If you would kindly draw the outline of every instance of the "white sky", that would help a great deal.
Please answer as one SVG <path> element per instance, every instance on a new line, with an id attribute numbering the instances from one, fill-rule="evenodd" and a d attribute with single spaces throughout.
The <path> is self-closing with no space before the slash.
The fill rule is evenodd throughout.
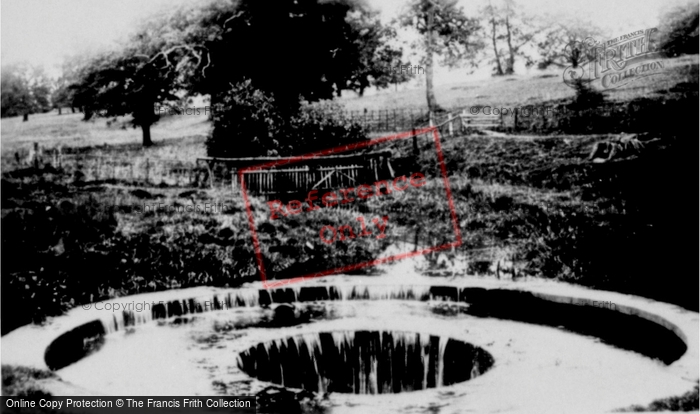
<path id="1" fill-rule="evenodd" d="M 129 34 L 141 20 L 154 13 L 197 0 L 2 0 L 0 7 L 0 52 L 2 64 L 21 62 L 43 65 L 52 76 L 58 74 L 58 66 L 66 56 L 106 47 Z M 671 5 L 686 2 L 684 0 L 518 0 L 519 4 L 529 13 L 569 13 L 594 22 L 609 32 L 614 36 L 639 29 L 655 26 L 661 12 Z M 388 21 L 406 4 L 407 0 L 366 0 L 370 5 L 381 12 L 383 20 Z M 466 11 L 472 15 L 487 1 L 458 0 Z M 444 71 L 438 71 L 437 84 L 458 80 Z M 463 69 L 460 74 L 466 76 Z"/>

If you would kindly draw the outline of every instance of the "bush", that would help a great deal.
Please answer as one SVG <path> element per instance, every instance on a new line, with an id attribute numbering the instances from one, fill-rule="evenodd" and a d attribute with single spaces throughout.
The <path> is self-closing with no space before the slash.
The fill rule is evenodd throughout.
<path id="1" fill-rule="evenodd" d="M 117 223 L 113 209 L 106 208 L 90 196 L 75 201 L 38 199 L 38 201 L 25 203 L 2 216 L 2 249 L 4 253 L 2 287 L 2 310 L 5 315 L 13 315 L 12 320 L 3 318 L 2 333 L 6 332 L 29 322 L 40 321 L 47 315 L 56 315 L 68 308 L 83 302 L 88 302 L 101 280 L 96 274 L 109 275 L 109 264 L 103 260 L 109 253 L 106 241 L 115 234 Z"/>
<path id="2" fill-rule="evenodd" d="M 277 149 L 280 143 L 276 139 L 279 126 L 284 123 L 275 105 L 273 98 L 267 96 L 262 92 L 252 87 L 249 80 L 236 85 L 221 98 L 221 102 L 215 103 L 212 108 L 212 116 L 213 130 L 206 143 L 208 155 L 219 157 L 240 157 L 273 156 L 278 155 Z"/>
<path id="3" fill-rule="evenodd" d="M 317 104 L 302 106 L 298 115 L 290 120 L 285 136 L 287 137 L 282 143 L 280 154 L 286 156 L 319 151 L 338 146 L 356 143 L 368 139 L 365 130 L 359 123 L 353 122 L 340 116 L 343 108 L 338 104 L 330 102 Z"/>
<path id="4" fill-rule="evenodd" d="M 47 379 L 54 379 L 57 377 L 51 372 L 22 366 L 6 365 L 2 365 L 1 369 L 2 377 L 2 395 L 6 396 L 25 397 L 32 397 L 36 398 L 43 397 L 50 397 L 50 394 L 44 390 L 38 382 Z"/>
<path id="5" fill-rule="evenodd" d="M 249 80 L 237 85 L 225 94 L 221 102 L 213 105 L 213 130 L 207 141 L 208 156 L 237 158 L 243 157 L 280 156 L 298 155 L 362 141 L 367 139 L 365 132 L 361 126 L 337 115 L 342 109 L 338 104 L 328 103 L 311 105 L 306 104 L 293 111 L 280 109 L 273 98 L 254 88 Z"/>

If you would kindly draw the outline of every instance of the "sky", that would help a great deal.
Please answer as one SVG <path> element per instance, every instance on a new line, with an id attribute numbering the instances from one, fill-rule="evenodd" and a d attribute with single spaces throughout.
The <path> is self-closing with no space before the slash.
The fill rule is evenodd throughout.
<path id="1" fill-rule="evenodd" d="M 59 73 L 60 63 L 67 57 L 88 51 L 98 50 L 114 44 L 128 35 L 138 24 L 149 16 L 176 7 L 181 4 L 191 4 L 197 0 L 3 0 L 0 4 L 0 58 L 2 65 L 21 62 L 44 66 L 50 75 L 55 76 Z M 527 12 L 556 14 L 561 13 L 572 14 L 595 23 L 615 36 L 636 30 L 655 26 L 661 12 L 671 5 L 686 2 L 684 0 L 516 0 Z M 383 21 L 390 21 L 405 5 L 408 0 L 366 0 L 369 5 L 379 11 Z M 443 69 L 436 72 L 436 84 L 459 81 L 467 75 L 465 70 L 449 71 Z M 458 0 L 467 13 L 473 15 L 487 1 Z"/>

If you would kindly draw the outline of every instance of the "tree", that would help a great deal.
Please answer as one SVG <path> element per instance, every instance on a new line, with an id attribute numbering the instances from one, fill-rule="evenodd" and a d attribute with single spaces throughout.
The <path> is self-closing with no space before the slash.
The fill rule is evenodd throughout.
<path id="1" fill-rule="evenodd" d="M 165 106 L 174 102 L 179 102 L 180 98 L 175 94 L 182 86 L 178 83 L 179 73 L 177 66 L 169 58 L 167 51 L 162 51 L 163 41 L 154 33 L 145 30 L 135 36 L 130 46 L 115 52 L 104 53 L 96 56 L 80 69 L 78 76 L 79 81 L 70 87 L 74 92 L 74 104 L 83 108 L 86 121 L 95 115 L 114 116 L 132 115 L 132 125 L 142 128 L 142 142 L 145 147 L 152 145 L 150 127 L 160 118 L 155 109 L 157 104 Z"/>
<path id="2" fill-rule="evenodd" d="M 53 108 L 58 110 L 58 114 L 61 115 L 62 108 L 70 107 L 73 113 L 75 113 L 75 106 L 74 102 L 76 89 L 73 85 L 78 84 L 81 68 L 88 66 L 90 58 L 85 55 L 76 55 L 65 58 L 61 68 L 62 70 L 61 75 L 54 81 L 53 92 L 51 96 L 51 100 Z"/>
<path id="3" fill-rule="evenodd" d="M 62 113 L 62 108 L 67 107 L 73 107 L 72 103 L 73 99 L 73 91 L 69 87 L 69 83 L 66 82 L 64 78 L 61 77 L 55 81 L 54 90 L 51 96 L 51 101 L 54 108 L 58 110 L 58 114 L 61 115 Z"/>
<path id="4" fill-rule="evenodd" d="M 442 110 L 436 101 L 433 84 L 434 54 L 438 54 L 441 58 L 439 63 L 452 67 L 456 67 L 464 60 L 474 58 L 478 50 L 482 48 L 482 43 L 474 37 L 480 27 L 477 19 L 467 17 L 461 8 L 457 6 L 457 0 L 413 0 L 399 17 L 400 26 L 413 28 L 420 34 L 423 40 L 414 44 L 414 49 L 422 51 L 424 56 L 420 63 L 426 67 L 426 97 L 429 111 L 438 111 Z"/>
<path id="5" fill-rule="evenodd" d="M 346 37 L 348 45 L 337 52 L 346 57 L 346 64 L 355 67 L 345 85 L 337 85 L 336 91 L 339 97 L 343 89 L 356 90 L 361 97 L 367 87 L 372 86 L 379 88 L 386 88 L 392 84 L 403 83 L 411 78 L 410 74 L 401 70 L 404 65 L 402 48 L 395 45 L 397 41 L 396 30 L 390 26 L 383 26 L 379 21 L 377 13 L 356 10 L 348 14 L 347 20 L 353 28 L 353 34 Z M 340 78 L 342 79 L 344 75 L 341 71 Z"/>
<path id="6" fill-rule="evenodd" d="M 660 47 L 664 54 L 672 57 L 684 54 L 697 54 L 699 50 L 698 46 L 699 38 L 699 15 L 697 2 L 690 2 L 685 5 L 675 7 L 665 13 L 661 19 L 660 29 L 661 35 L 660 40 Z"/>
<path id="7" fill-rule="evenodd" d="M 564 19 L 560 17 L 556 19 L 559 23 L 550 27 L 543 33 L 543 37 L 538 43 L 541 59 L 538 65 L 541 69 L 553 66 L 565 68 L 564 73 L 564 82 L 575 90 L 575 98 L 572 103 L 573 107 L 582 109 L 597 106 L 604 100 L 604 94 L 594 89 L 591 84 L 595 79 L 586 75 L 585 64 L 594 63 L 598 53 L 598 48 L 601 40 L 596 38 L 602 37 L 602 30 L 592 24 L 574 18 Z"/>
<path id="8" fill-rule="evenodd" d="M 481 13 L 488 25 L 488 35 L 491 45 L 494 57 L 493 57 L 492 61 L 495 66 L 494 69 L 494 75 L 499 76 L 503 76 L 505 73 L 503 69 L 502 60 L 503 52 L 499 49 L 498 40 L 501 37 L 499 33 L 499 26 L 503 23 L 499 15 L 500 13 L 490 0 L 488 4 L 482 8 Z"/>
<path id="9" fill-rule="evenodd" d="M 508 52 L 508 57 L 506 61 L 505 75 L 514 74 L 514 67 L 516 56 L 525 58 L 527 67 L 533 63 L 532 57 L 524 51 L 524 47 L 530 44 L 537 34 L 545 30 L 543 27 L 538 28 L 529 22 L 533 21 L 533 17 L 525 15 L 521 8 L 516 4 L 514 0 L 503 0 L 503 24 L 505 31 L 505 36 Z"/>
<path id="10" fill-rule="evenodd" d="M 379 68 L 372 72 L 372 86 L 380 89 L 406 82 L 413 78 L 419 71 L 420 68 L 414 68 L 403 60 L 403 51 L 399 49 L 393 48 L 389 45 L 385 45 L 378 50 L 374 59 L 375 64 Z"/>
<path id="11" fill-rule="evenodd" d="M 51 81 L 44 71 L 43 67 L 36 66 L 31 69 L 31 74 L 29 80 L 29 85 L 34 101 L 35 106 L 34 111 L 38 113 L 48 112 L 51 108 L 51 104 L 50 100 L 52 88 Z"/>
<path id="12" fill-rule="evenodd" d="M 162 52 L 176 62 L 189 93 L 210 96 L 213 127 L 208 143 L 208 154 L 241 156 L 241 144 L 247 146 L 246 153 L 260 155 L 290 154 L 309 147 L 312 138 L 319 130 L 327 138 L 320 143 L 332 146 L 331 142 L 355 142 L 359 137 L 354 127 L 322 121 L 302 110 L 302 103 L 331 99 L 345 90 L 363 91 L 392 69 L 380 60 L 393 48 L 384 44 L 382 39 L 391 37 L 373 13 L 361 3 L 354 0 L 283 0 L 276 3 L 274 8 L 257 0 L 243 0 L 236 2 L 212 2 L 206 6 L 188 10 L 184 9 L 164 18 L 159 25 L 169 42 Z"/>
<path id="13" fill-rule="evenodd" d="M 548 16 L 543 23 L 546 28 L 535 36 L 539 56 L 538 68 L 543 69 L 553 66 L 564 68 L 568 66 L 577 67 L 582 63 L 595 57 L 590 55 L 594 50 L 589 46 L 603 36 L 604 32 L 592 23 L 575 18 L 558 16 Z"/>
<path id="14" fill-rule="evenodd" d="M 275 105 L 292 115 L 298 111 L 302 100 L 310 102 L 332 98 L 344 89 L 361 91 L 370 85 L 372 76 L 378 69 L 372 60 L 381 46 L 382 27 L 375 15 L 361 3 L 351 0 L 326 1 L 322 0 L 285 0 L 276 3 L 274 8 L 263 2 L 252 0 L 242 0 L 238 2 L 215 2 L 197 10 L 179 12 L 168 18 L 167 27 L 186 28 L 181 36 L 172 36 L 173 45 L 187 45 L 191 48 L 187 61 L 180 66 L 187 80 L 190 93 L 209 94 L 212 104 L 219 102 L 231 85 L 250 80 L 252 86 L 274 99 Z"/>
<path id="15" fill-rule="evenodd" d="M 290 117 L 297 114 L 304 100 L 310 102 L 332 98 L 338 90 L 366 87 L 377 68 L 366 70 L 362 67 L 374 62 L 364 56 L 371 56 L 382 43 L 376 40 L 382 31 L 378 20 L 361 4 L 351 0 L 284 0 L 271 8 L 268 4 L 254 0 L 211 2 L 204 6 L 184 7 L 151 22 L 139 31 L 133 39 L 131 46 L 118 53 L 97 58 L 82 72 L 75 99 L 86 108 L 86 117 L 91 117 L 93 112 L 111 116 L 132 113 L 135 122 L 144 128 L 144 144 L 148 146 L 147 128 L 153 121 L 153 104 L 173 100 L 175 93 L 186 90 L 190 94 L 209 95 L 212 107 L 226 99 L 232 102 L 229 92 L 236 86 L 249 81 L 248 87 L 270 98 L 282 116 Z"/>
<path id="16" fill-rule="evenodd" d="M 2 117 L 23 115 L 25 121 L 28 120 L 28 116 L 33 113 L 47 112 L 50 108 L 50 97 L 51 89 L 50 82 L 42 67 L 33 67 L 26 64 L 16 64 L 2 67 L 2 89 L 1 93 L 2 111 Z"/>
<path id="17" fill-rule="evenodd" d="M 11 117 L 21 115 L 27 115 L 33 111 L 34 106 L 28 80 L 22 74 L 17 66 L 2 66 L 1 96 L 1 107 L 2 117 Z"/>

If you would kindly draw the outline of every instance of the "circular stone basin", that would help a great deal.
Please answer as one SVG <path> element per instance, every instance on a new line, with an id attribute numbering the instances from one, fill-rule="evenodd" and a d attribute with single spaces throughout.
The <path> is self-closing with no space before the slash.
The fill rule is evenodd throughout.
<path id="1" fill-rule="evenodd" d="M 494 363 L 493 357 L 483 349 L 461 341 L 445 337 L 408 332 L 384 331 L 341 331 L 309 334 L 261 343 L 239 354 L 238 366 L 241 370 L 252 377 L 287 387 L 304 389 L 315 392 L 327 392 L 361 394 L 383 394 L 407 392 L 445 386 L 470 380 L 486 372 Z"/>

